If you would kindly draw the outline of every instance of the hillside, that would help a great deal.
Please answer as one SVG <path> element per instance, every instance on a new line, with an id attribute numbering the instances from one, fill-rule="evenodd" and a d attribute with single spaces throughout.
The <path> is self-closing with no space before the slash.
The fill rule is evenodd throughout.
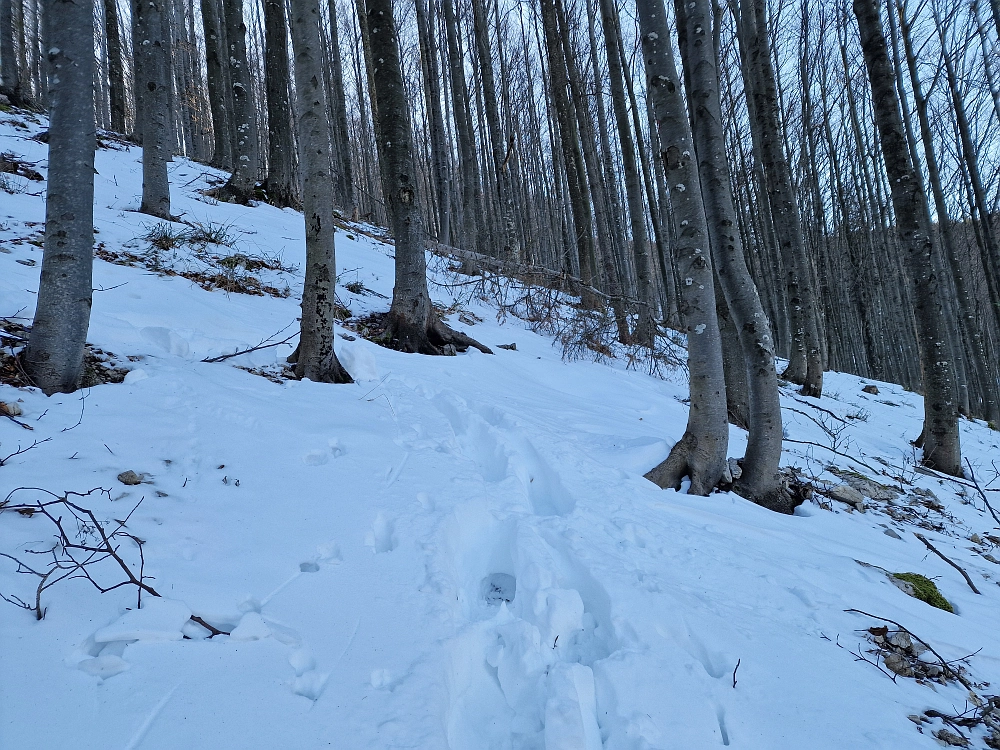
<path id="1" fill-rule="evenodd" d="M 921 398 L 897 386 L 830 372 L 820 402 L 783 388 L 787 441 L 784 461 L 818 490 L 792 517 L 773 514 L 727 492 L 704 498 L 660 490 L 642 478 L 684 431 L 687 389 L 682 369 L 660 379 L 627 367 L 622 359 L 564 361 L 554 342 L 480 300 L 455 299 L 461 288 L 432 285 L 434 301 L 453 311 L 448 322 L 495 350 L 435 358 L 391 352 L 343 328 L 336 347 L 356 384 L 338 387 L 281 378 L 281 364 L 295 342 L 212 363 L 203 361 L 294 333 L 304 254 L 302 216 L 291 210 L 218 204 L 200 195 L 219 175 L 181 158 L 169 165 L 174 210 L 186 220 L 167 233 L 135 211 L 141 189 L 141 150 L 110 142 L 97 153 L 95 296 L 89 341 L 125 379 L 50 398 L 33 389 L 0 384 L 0 399 L 22 413 L 0 421 L 0 458 L 39 443 L 0 466 L 0 497 L 21 506 L 63 493 L 107 489 L 74 500 L 102 521 L 128 519 L 124 530 L 142 540 L 143 573 L 163 598 L 145 596 L 138 612 L 134 586 L 100 593 L 84 578 L 66 580 L 43 592 L 44 619 L 0 601 L 0 746 L 14 748 L 446 748 L 645 749 L 734 747 L 752 749 L 935 748 L 934 732 L 962 733 L 984 748 L 984 727 L 907 719 L 928 710 L 954 716 L 969 710 L 969 691 L 989 697 L 1000 677 L 998 528 L 974 486 L 917 472 L 911 441 L 921 431 Z M 30 324 L 41 259 L 44 183 L 5 174 L 0 207 L 0 306 L 6 355 L 17 349 L 17 326 Z M 361 226 L 337 234 L 340 298 L 355 317 L 389 308 L 393 250 Z M 56 529 L 43 514 L 0 512 L 0 593 L 32 603 L 37 582 L 10 558 L 41 565 Z M 963 450 L 994 509 L 1000 505 L 1000 433 L 963 419 Z M 32 138 L 45 124 L 10 113 L 0 117 L 0 151 L 12 152 L 45 176 L 46 146 Z M 931 577 L 956 612 L 942 611 L 906 594 L 883 571 Z M 930 650 L 919 656 L 878 616 L 900 623 L 949 663 L 942 669 Z M 958 570 L 928 550 L 917 533 L 966 571 L 981 593 L 975 595 Z M 863 491 L 860 507 L 830 498 L 851 483 Z M 120 555 L 138 571 L 138 546 L 121 537 Z M 107 560 L 93 574 L 106 586 L 122 577 Z M 741 456 L 746 434 L 733 427 L 729 455 Z M 917 664 L 919 681 L 887 669 L 886 656 L 903 672 Z M 228 633 L 211 638 L 191 614 Z M 142 481 L 130 486 L 117 477 L 129 470 Z"/>

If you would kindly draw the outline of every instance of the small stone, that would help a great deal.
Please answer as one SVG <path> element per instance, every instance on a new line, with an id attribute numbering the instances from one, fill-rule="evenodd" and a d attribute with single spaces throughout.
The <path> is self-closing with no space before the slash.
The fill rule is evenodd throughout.
<path id="1" fill-rule="evenodd" d="M 738 460 L 734 457 L 729 457 L 727 460 L 729 471 L 734 480 L 739 479 L 742 475 L 742 470 Z"/>
<path id="2" fill-rule="evenodd" d="M 984 559 L 985 559 L 995 564 L 1000 564 L 1000 560 L 999 560 L 992 555 L 988 553 L 987 553 L 983 555 Z"/>
<path id="3" fill-rule="evenodd" d="M 513 342 L 509 344 L 504 344 L 498 345 L 498 349 L 499 348 L 511 351 L 517 351 L 517 347 L 515 342 Z"/>
<path id="4" fill-rule="evenodd" d="M 969 747 L 969 742 L 966 738 L 947 729 L 941 729 L 931 733 L 934 737 L 948 746 Z"/>
<path id="5" fill-rule="evenodd" d="M 933 678 L 941 675 L 943 671 L 939 665 L 931 664 L 926 667 L 926 672 L 928 676 Z"/>
<path id="6" fill-rule="evenodd" d="M 879 393 L 877 386 L 873 385 L 867 385 L 862 388 L 862 392 L 874 395 L 878 395 Z"/>
<path id="7" fill-rule="evenodd" d="M 121 473 L 117 476 L 117 479 L 124 484 L 131 486 L 142 484 L 142 477 L 132 470 L 128 470 Z"/>
<path id="8" fill-rule="evenodd" d="M 902 538 L 897 532 L 890 528 L 884 528 L 884 534 L 900 541 Z"/>
<path id="9" fill-rule="evenodd" d="M 859 491 L 848 484 L 841 484 L 831 489 L 828 494 L 833 499 L 851 505 L 863 507 L 864 496 Z"/>
<path id="10" fill-rule="evenodd" d="M 911 649 L 913 644 L 912 643 L 909 633 L 905 631 L 898 631 L 889 637 L 889 642 L 899 648 L 904 650 Z"/>
<path id="11" fill-rule="evenodd" d="M 901 654 L 895 653 L 890 653 L 885 656 L 883 661 L 886 668 L 900 676 L 909 677 L 913 677 L 913 670 L 909 663 Z"/>
<path id="12" fill-rule="evenodd" d="M 977 533 L 973 533 L 970 537 L 970 541 L 976 545 L 982 544 L 982 539 Z"/>
<path id="13" fill-rule="evenodd" d="M 918 715 L 910 714 L 907 718 L 914 723 L 919 725 L 922 721 L 922 718 Z"/>
<path id="14" fill-rule="evenodd" d="M 454 344 L 445 344 L 442 348 L 442 354 L 446 356 L 456 356 L 457 352 L 457 349 Z"/>

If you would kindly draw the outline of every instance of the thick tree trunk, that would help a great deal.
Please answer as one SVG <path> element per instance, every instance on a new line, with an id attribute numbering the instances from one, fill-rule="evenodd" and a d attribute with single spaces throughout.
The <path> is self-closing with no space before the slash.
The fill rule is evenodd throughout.
<path id="1" fill-rule="evenodd" d="M 18 87 L 19 75 L 15 51 L 14 28 L 13 0 L 0 0 L 0 93 L 12 99 Z"/>
<path id="2" fill-rule="evenodd" d="M 803 395 L 819 397 L 822 391 L 822 363 L 810 266 L 801 229 L 801 223 L 792 187 L 791 170 L 782 148 L 779 107 L 774 70 L 771 61 L 764 0 L 741 0 L 739 42 L 746 47 L 745 59 L 749 67 L 744 78 L 749 82 L 748 92 L 752 100 L 751 127 L 754 131 L 767 186 L 768 200 L 780 249 L 788 300 L 788 313 L 792 330 L 789 366 L 784 374 L 784 378 L 802 386 Z"/>
<path id="3" fill-rule="evenodd" d="M 749 392 L 749 431 L 747 452 L 742 463 L 742 475 L 735 484 L 737 493 L 774 510 L 788 512 L 792 510 L 790 499 L 784 491 L 779 469 L 782 447 L 782 421 L 774 357 L 774 342 L 769 322 L 745 260 L 741 236 L 738 230 L 722 118 L 717 60 L 708 35 L 712 20 L 708 0 L 675 0 L 675 12 L 678 19 L 680 52 L 685 67 L 694 141 L 698 157 L 702 194 L 717 273 L 738 335 Z"/>
<path id="4" fill-rule="evenodd" d="M 285 15 L 285 0 L 264 0 L 265 60 L 265 71 L 268 119 L 268 172 L 264 187 L 269 202 L 279 207 L 295 206 L 299 204 L 295 175 L 294 148 L 291 127 L 291 111 L 289 95 L 289 82 L 290 76 L 287 45 L 288 30 Z M 322 65 L 316 68 L 320 75 L 318 82 L 322 85 Z"/>
<path id="5" fill-rule="evenodd" d="M 51 74 L 49 78 L 50 126 L 44 250 L 36 308 L 27 347 L 22 357 L 23 366 L 32 382 L 48 394 L 73 391 L 79 386 L 92 301 L 94 166 L 96 127 L 94 119 L 94 73 L 93 0 L 47 0 L 45 37 Z"/>
<path id="6" fill-rule="evenodd" d="M 214 145 L 211 165 L 220 169 L 229 170 L 233 168 L 231 109 L 229 104 L 228 89 L 229 91 L 227 52 L 221 25 L 219 10 L 219 0 L 201 0 L 200 4 L 205 42 L 206 56 L 206 74 L 213 128 Z"/>
<path id="7" fill-rule="evenodd" d="M 327 103 L 322 71 L 322 49 L 319 32 L 321 17 L 318 0 L 291 0 L 291 31 L 295 60 L 295 83 L 298 106 L 299 148 L 303 182 L 302 202 L 306 229 L 306 263 L 299 344 L 296 365 L 296 376 L 320 382 L 347 383 L 353 380 L 336 358 L 334 343 L 336 261 L 335 256 L 335 226 L 333 212 L 333 183 L 331 179 L 330 141 L 327 120 Z"/>
<path id="8" fill-rule="evenodd" d="M 938 283 L 933 270 L 931 224 L 919 176 L 910 160 L 895 88 L 894 75 L 875 0 L 854 0 L 853 6 L 858 22 L 868 75 L 872 90 L 872 101 L 890 187 L 899 244 L 905 256 L 913 290 L 914 312 L 919 334 L 918 342 L 924 393 L 923 464 L 957 477 L 962 474 L 958 411 L 955 399 L 955 373 L 949 350 L 948 334 Z"/>
<path id="9" fill-rule="evenodd" d="M 462 350 L 471 345 L 485 353 L 492 353 L 488 348 L 443 324 L 433 310 L 427 290 L 425 240 L 417 193 L 418 182 L 413 157 L 413 140 L 406 94 L 403 83 L 397 28 L 394 20 L 391 0 L 367 0 L 365 6 L 374 92 L 376 124 L 384 197 L 395 242 L 395 283 L 390 311 L 390 335 L 394 348 L 410 353 L 443 354 L 447 345 Z"/>
<path id="10" fill-rule="evenodd" d="M 224 10 L 228 52 L 229 81 L 232 94 L 233 117 L 236 133 L 233 174 L 219 194 L 223 198 L 245 203 L 253 197 L 259 170 L 259 155 L 256 116 L 246 50 L 246 31 L 242 0 L 224 0 Z"/>
<path id="11" fill-rule="evenodd" d="M 133 48 L 137 59 L 135 67 L 140 76 L 138 89 L 142 97 L 141 118 L 136 129 L 141 133 L 143 149 L 143 192 L 139 211 L 163 219 L 170 219 L 170 198 L 167 163 L 172 153 L 168 120 L 170 113 L 168 94 L 170 84 L 169 69 L 163 34 L 165 25 L 163 0 L 137 0 L 134 9 L 134 28 L 137 34 Z"/>
<path id="12" fill-rule="evenodd" d="M 726 469 L 728 426 L 723 362 L 716 310 L 709 236 L 689 123 L 681 93 L 681 84 L 674 61 L 663 0 L 637 0 L 637 6 L 648 91 L 653 104 L 666 180 L 669 189 L 675 223 L 674 254 L 681 280 L 682 319 L 688 340 L 688 359 L 690 374 L 690 408 L 686 431 L 665 460 L 645 476 L 661 487 L 679 489 L 683 476 L 691 477 L 690 493 L 706 495 L 720 482 Z"/>

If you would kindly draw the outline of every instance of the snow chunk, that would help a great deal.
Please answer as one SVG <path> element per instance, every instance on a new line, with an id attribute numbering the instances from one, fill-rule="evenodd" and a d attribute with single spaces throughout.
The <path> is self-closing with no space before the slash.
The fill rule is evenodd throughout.
<path id="1" fill-rule="evenodd" d="M 187 341 L 172 330 L 164 327 L 146 327 L 140 330 L 140 334 L 144 339 L 170 354 L 177 357 L 187 358 L 190 354 L 190 346 Z"/>
<path id="2" fill-rule="evenodd" d="M 241 641 L 252 641 L 265 639 L 271 635 L 271 630 L 258 612 L 248 612 L 241 619 L 237 627 L 233 629 L 230 635 L 230 639 Z"/>
<path id="3" fill-rule="evenodd" d="M 343 345 L 337 347 L 337 355 L 339 360 L 355 381 L 373 381 L 379 379 L 379 371 L 375 357 L 369 349 L 363 346 L 355 345 L 351 346 Z"/>
<path id="4" fill-rule="evenodd" d="M 86 673 L 101 679 L 106 679 L 129 669 L 131 665 L 119 656 L 111 655 L 102 655 L 97 657 L 83 660 L 77 664 L 77 668 Z"/>
<path id="5" fill-rule="evenodd" d="M 182 640 L 182 629 L 193 614 L 184 602 L 158 597 L 149 597 L 144 600 L 141 609 L 128 611 L 114 623 L 97 631 L 93 638 L 97 642 L 144 640 Z"/>

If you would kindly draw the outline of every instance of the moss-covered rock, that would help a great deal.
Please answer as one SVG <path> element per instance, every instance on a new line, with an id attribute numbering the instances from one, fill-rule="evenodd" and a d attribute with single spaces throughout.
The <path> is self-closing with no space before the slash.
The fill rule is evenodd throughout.
<path id="1" fill-rule="evenodd" d="M 955 612 L 949 601 L 942 595 L 934 582 L 921 574 L 907 572 L 892 574 L 895 579 L 909 583 L 913 591 L 913 596 L 933 606 L 951 613 Z"/>

